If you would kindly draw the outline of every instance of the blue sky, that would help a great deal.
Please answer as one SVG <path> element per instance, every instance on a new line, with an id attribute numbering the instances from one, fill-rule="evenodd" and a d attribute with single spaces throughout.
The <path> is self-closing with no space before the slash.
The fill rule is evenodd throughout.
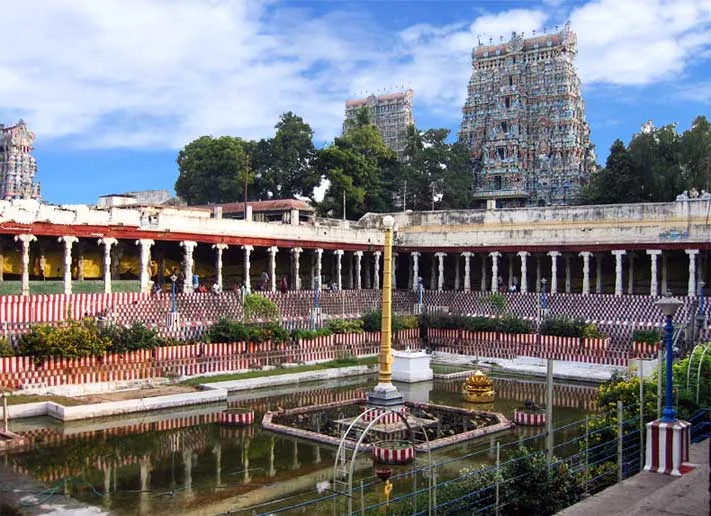
<path id="1" fill-rule="evenodd" d="M 471 68 L 470 53 L 478 38 L 509 39 L 512 30 L 529 34 L 570 21 L 578 37 L 578 66 L 588 118 L 601 162 L 614 138 L 628 139 L 650 118 L 656 125 L 677 122 L 683 131 L 695 116 L 711 112 L 711 0 L 463 1 L 372 0 L 357 2 L 336 1 L 116 0 L 57 2 L 50 0 L 23 0 L 2 7 L 6 45 L 0 51 L 0 120 L 9 125 L 22 116 L 36 133 L 36 154 L 44 199 L 56 203 L 93 203 L 100 194 L 152 188 L 172 188 L 177 177 L 176 150 L 200 134 L 231 135 L 252 139 L 270 136 L 280 113 L 292 109 L 314 127 L 319 147 L 340 131 L 345 98 L 409 85 L 415 90 L 415 116 L 418 128 L 445 127 L 457 132 Z"/>

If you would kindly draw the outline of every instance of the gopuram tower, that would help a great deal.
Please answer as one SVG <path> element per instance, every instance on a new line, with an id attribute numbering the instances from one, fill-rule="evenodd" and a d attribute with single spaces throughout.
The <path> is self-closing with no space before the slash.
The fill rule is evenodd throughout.
<path id="1" fill-rule="evenodd" d="M 568 204 L 586 183 L 595 163 L 578 78 L 574 65 L 577 42 L 575 34 L 567 23 L 562 31 L 524 39 L 522 35 L 514 33 L 508 42 L 486 45 L 479 44 L 472 52 L 472 74 L 468 86 L 468 95 L 463 111 L 460 138 L 470 147 L 474 181 L 474 198 L 480 206 L 490 199 L 498 200 L 501 206 L 554 205 Z"/>
<path id="2" fill-rule="evenodd" d="M 34 177 L 37 170 L 36 160 L 31 153 L 33 149 L 34 135 L 27 127 L 22 118 L 16 125 L 8 127 L 0 124 L 0 199 L 6 200 L 13 199 L 37 199 L 40 195 L 40 189 L 39 184 L 34 182 Z"/>

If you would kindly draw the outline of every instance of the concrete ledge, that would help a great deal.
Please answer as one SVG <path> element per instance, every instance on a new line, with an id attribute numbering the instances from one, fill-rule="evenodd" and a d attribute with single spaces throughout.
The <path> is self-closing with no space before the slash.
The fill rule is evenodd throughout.
<path id="1" fill-rule="evenodd" d="M 100 403 L 75 406 L 65 406 L 51 401 L 12 405 L 8 407 L 8 418 L 15 419 L 42 416 L 49 416 L 62 421 L 71 421 L 152 411 L 218 402 L 227 400 L 227 391 L 219 388 L 210 388 L 202 391 L 111 402 Z"/>
<path id="2" fill-rule="evenodd" d="M 118 415 L 157 410 L 207 403 L 226 401 L 227 397 L 227 391 L 220 389 L 211 389 L 198 392 L 136 399 L 87 405 L 66 407 L 52 402 L 48 402 L 48 415 L 63 421 L 68 421 Z"/>
<path id="3" fill-rule="evenodd" d="M 513 360 L 481 356 L 477 357 L 468 355 L 452 354 L 438 351 L 433 353 L 433 360 L 444 365 L 457 365 L 471 367 L 478 357 L 480 362 L 488 362 L 499 367 L 496 371 L 510 374 L 542 377 L 546 377 L 546 359 L 531 357 L 519 357 Z M 627 367 L 580 362 L 553 360 L 554 366 L 554 378 L 564 380 L 572 380 L 589 383 L 603 383 L 611 378 L 615 372 L 629 372 Z"/>
<path id="4" fill-rule="evenodd" d="M 14 405 L 8 405 L 8 419 L 17 419 L 35 417 L 44 416 L 48 414 L 48 408 L 47 406 L 49 402 L 44 401 L 40 402 L 36 402 Z M 0 406 L 0 417 L 4 417 L 3 410 Z"/>
<path id="5" fill-rule="evenodd" d="M 228 392 L 265 388 L 278 386 L 312 382 L 334 379 L 350 376 L 357 376 L 371 374 L 377 372 L 377 366 L 354 366 L 280 375 L 211 383 L 205 384 L 201 384 L 200 387 L 206 389 L 222 389 Z"/>

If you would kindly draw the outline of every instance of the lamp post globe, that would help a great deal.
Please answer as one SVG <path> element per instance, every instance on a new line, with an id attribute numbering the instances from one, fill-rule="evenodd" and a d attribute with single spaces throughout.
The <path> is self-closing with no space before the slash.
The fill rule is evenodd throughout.
<path id="1" fill-rule="evenodd" d="M 676 420 L 676 412 L 673 401 L 673 380 L 672 369 L 673 355 L 672 351 L 673 341 L 673 333 L 674 329 L 672 320 L 679 308 L 683 303 L 667 294 L 663 297 L 655 302 L 665 317 L 664 332 L 664 338 L 666 361 L 666 376 L 665 403 L 662 412 L 662 421 L 667 422 L 671 422 Z"/>

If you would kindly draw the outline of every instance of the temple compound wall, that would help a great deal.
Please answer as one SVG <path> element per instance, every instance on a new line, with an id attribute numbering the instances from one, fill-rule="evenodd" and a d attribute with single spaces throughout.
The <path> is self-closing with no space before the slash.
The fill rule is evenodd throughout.
<path id="1" fill-rule="evenodd" d="M 0 201 L 0 279 L 21 281 L 23 294 L 30 293 L 30 280 L 55 279 L 64 281 L 64 293 L 71 293 L 73 280 L 103 279 L 105 292 L 110 292 L 112 280 L 137 279 L 142 291 L 149 291 L 153 282 L 163 286 L 173 273 L 189 278 L 196 274 L 210 286 L 214 281 L 227 288 L 239 284 L 251 289 L 277 290 L 285 277 L 290 290 L 308 290 L 319 286 L 340 289 L 379 289 L 382 284 L 382 214 L 368 214 L 359 221 L 328 221 L 293 224 L 224 219 L 215 211 L 162 207 L 118 207 L 99 209 L 84 205 L 54 206 L 31 200 Z M 710 276 L 706 254 L 711 237 L 708 221 L 711 205 L 708 199 L 689 199 L 668 203 L 596 206 L 522 208 L 404 213 L 394 213 L 396 226 L 394 286 L 401 289 L 416 289 L 420 277 L 426 289 L 437 290 L 534 292 L 546 288 L 549 293 L 566 292 L 658 295 L 669 290 L 676 295 L 697 296 L 700 281 Z M 183 292 L 192 292 L 192 281 L 184 281 Z"/>

